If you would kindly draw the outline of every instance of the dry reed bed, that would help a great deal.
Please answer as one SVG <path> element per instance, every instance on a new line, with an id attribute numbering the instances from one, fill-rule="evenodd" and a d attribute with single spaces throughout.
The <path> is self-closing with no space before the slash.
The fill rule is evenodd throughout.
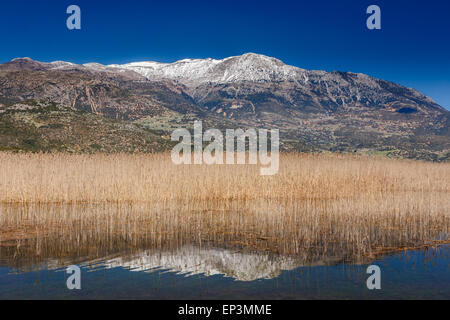
<path id="1" fill-rule="evenodd" d="M 432 239 L 448 239 L 450 216 L 439 214 L 436 207 L 430 207 L 429 215 L 423 214 L 425 208 L 413 204 L 404 206 L 402 212 L 391 208 L 392 201 L 406 201 L 403 195 L 395 199 L 377 200 L 362 203 L 357 200 L 310 201 L 286 204 L 259 201 L 242 203 L 236 202 L 229 203 L 226 209 L 200 208 L 180 205 L 170 209 L 160 206 L 119 204 L 115 205 L 88 205 L 58 206 L 52 205 L 0 206 L 2 217 L 0 224 L 5 232 L 0 237 L 0 256 L 11 265 L 34 265 L 47 259 L 57 259 L 80 262 L 121 254 L 137 253 L 143 250 L 175 250 L 186 245 L 202 247 L 223 247 L 252 252 L 269 252 L 274 254 L 295 256 L 301 264 L 313 264 L 319 262 L 364 262 L 387 249 L 420 247 L 426 244 L 439 244 Z"/>
<path id="2" fill-rule="evenodd" d="M 187 166 L 176 166 L 171 162 L 169 154 L 136 155 L 75 155 L 53 154 L 18 154 L 0 153 L 0 203 L 78 203 L 135 202 L 170 203 L 177 201 L 187 202 L 274 199 L 280 201 L 319 199 L 335 199 L 371 197 L 408 193 L 412 198 L 422 197 L 430 193 L 450 194 L 450 163 L 434 163 L 376 158 L 327 155 L 307 155 L 289 154 L 281 155 L 279 175 L 263 177 L 259 175 L 259 166 L 242 165 L 224 166 L 191 165 Z"/>
<path id="3" fill-rule="evenodd" d="M 82 257 L 94 258 L 116 254 L 123 251 L 138 251 L 144 249 L 169 250 L 186 245 L 231 247 L 237 249 L 295 256 L 305 264 L 326 260 L 337 260 L 361 262 L 386 249 L 420 247 L 436 239 L 447 241 L 450 228 L 450 163 L 431 163 L 374 158 L 328 155 L 281 155 L 279 175 L 262 178 L 258 166 L 174 166 L 168 154 L 142 155 L 35 155 L 2 153 L 0 159 L 0 256 L 9 261 L 30 260 L 34 264 L 43 259 L 56 258 L 78 260 Z"/>

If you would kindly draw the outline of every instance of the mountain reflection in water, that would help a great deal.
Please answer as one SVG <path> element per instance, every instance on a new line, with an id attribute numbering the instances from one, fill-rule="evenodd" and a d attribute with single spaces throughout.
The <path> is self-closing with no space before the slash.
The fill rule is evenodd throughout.
<path id="1" fill-rule="evenodd" d="M 230 203 L 223 207 L 207 204 L 202 206 L 196 203 L 168 207 L 163 205 L 105 205 L 41 206 L 37 205 L 19 206 L 0 206 L 0 265 L 22 272 L 37 270 L 61 268 L 74 264 L 92 265 L 96 263 L 106 268 L 122 267 L 137 271 L 164 270 L 187 275 L 221 275 L 242 281 L 276 278 L 283 270 L 291 270 L 301 266 L 332 265 L 347 263 L 364 264 L 400 249 L 404 251 L 448 243 L 449 215 L 426 215 L 421 212 L 400 213 L 388 215 L 377 208 L 362 207 L 358 213 L 342 213 L 347 204 L 344 200 L 323 202 L 261 202 Z"/>
<path id="2" fill-rule="evenodd" d="M 203 275 L 207 276 L 222 275 L 240 281 L 252 281 L 260 279 L 272 279 L 278 277 L 283 271 L 295 269 L 300 266 L 300 262 L 291 257 L 278 256 L 274 256 L 267 254 L 245 253 L 232 250 L 216 248 L 197 248 L 193 246 L 186 246 L 176 250 L 164 252 L 155 252 L 150 250 L 144 251 L 138 254 L 107 259 L 103 262 L 84 262 L 82 266 L 108 269 L 121 268 L 127 269 L 133 272 L 153 272 L 157 271 L 170 272 L 186 276 Z M 48 267 L 50 269 L 58 269 L 64 267 L 55 261 L 50 261 Z"/>

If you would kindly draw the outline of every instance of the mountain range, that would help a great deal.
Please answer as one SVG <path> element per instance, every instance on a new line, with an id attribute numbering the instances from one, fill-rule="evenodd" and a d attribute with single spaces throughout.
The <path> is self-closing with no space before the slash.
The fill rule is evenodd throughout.
<path id="1" fill-rule="evenodd" d="M 137 151 L 142 152 L 165 150 L 172 145 L 169 138 L 171 131 L 180 127 L 192 128 L 194 120 L 203 120 L 208 128 L 255 128 L 280 129 L 282 150 L 288 151 L 351 152 L 384 154 L 389 156 L 440 161 L 448 160 L 450 155 L 450 112 L 417 90 L 359 73 L 312 71 L 290 66 L 275 58 L 252 53 L 242 55 L 221 60 L 207 59 L 186 59 L 172 63 L 140 62 L 118 65 L 104 65 L 93 63 L 80 65 L 61 61 L 46 63 L 24 58 L 15 59 L 0 66 L 0 149 L 7 150 L 93 152 Z"/>

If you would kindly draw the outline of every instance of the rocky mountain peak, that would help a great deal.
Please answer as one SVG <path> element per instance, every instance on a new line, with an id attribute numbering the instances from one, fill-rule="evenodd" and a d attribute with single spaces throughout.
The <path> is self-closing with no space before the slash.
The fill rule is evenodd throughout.
<path id="1" fill-rule="evenodd" d="M 205 59 L 185 59 L 172 63 L 143 62 L 139 62 L 122 65 L 109 65 L 110 68 L 131 70 L 144 76 L 150 80 L 159 79 L 168 79 L 178 81 L 188 86 L 195 86 L 207 83 L 225 83 L 245 81 L 261 82 L 268 81 L 283 81 L 296 78 L 304 70 L 294 67 L 285 65 L 283 62 L 277 59 L 262 55 L 253 53 L 247 53 L 240 56 L 231 57 L 219 60 L 209 58 Z"/>
<path id="2" fill-rule="evenodd" d="M 25 57 L 23 58 L 18 58 L 14 59 L 9 62 L 2 65 L 0 65 L 0 69 L 13 71 L 28 70 L 41 70 L 45 69 L 45 63 L 38 62 L 31 59 L 32 58 Z"/>
<path id="3" fill-rule="evenodd" d="M 186 59 L 171 63 L 160 63 L 151 61 L 137 62 L 121 65 L 105 65 L 94 63 L 78 65 L 62 61 L 47 63 L 34 61 L 29 58 L 19 58 L 0 66 L 0 126 L 13 127 L 11 115 L 33 109 L 39 110 L 46 106 L 86 111 L 96 115 L 117 120 L 136 121 L 152 129 L 159 126 L 165 128 L 188 125 L 192 118 L 209 121 L 209 127 L 244 128 L 255 127 L 280 129 L 282 139 L 286 139 L 282 146 L 284 150 L 323 150 L 336 151 L 375 150 L 405 157 L 438 160 L 448 159 L 450 113 L 429 98 L 417 91 L 391 82 L 352 72 L 342 72 L 310 71 L 287 65 L 278 59 L 253 53 L 221 59 Z M 15 134 L 10 136 L 7 145 L 18 148 L 30 148 L 18 141 Z M 17 121 L 17 132 L 22 132 L 23 121 Z M 42 134 L 52 138 L 52 133 L 43 129 Z"/>

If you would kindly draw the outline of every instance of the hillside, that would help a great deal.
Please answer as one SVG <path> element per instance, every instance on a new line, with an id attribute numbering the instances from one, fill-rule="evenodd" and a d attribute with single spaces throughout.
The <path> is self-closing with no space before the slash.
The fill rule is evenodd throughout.
<path id="1" fill-rule="evenodd" d="M 52 105 L 46 105 L 28 101 L 22 104 L 16 104 L 13 109 L 0 111 L 0 151 L 7 151 L 52 152 L 90 153 L 103 152 L 107 153 L 126 152 L 154 152 L 166 150 L 173 144 L 166 138 L 160 136 L 160 132 L 154 132 L 137 124 L 109 119 L 89 112 L 73 110 Z"/>
<path id="2" fill-rule="evenodd" d="M 49 140 L 66 141 L 72 136 L 82 148 L 62 147 L 62 149 L 82 152 L 91 151 L 90 144 L 101 146 L 97 149 L 108 152 L 137 150 L 146 151 L 153 150 L 143 141 L 166 140 L 172 130 L 179 127 L 191 127 L 194 119 L 203 120 L 209 128 L 244 128 L 255 127 L 280 129 L 283 150 L 377 153 L 400 157 L 441 161 L 450 159 L 450 113 L 428 97 L 413 89 L 362 74 L 347 72 L 310 71 L 285 64 L 277 59 L 251 53 L 221 60 L 207 59 L 186 59 L 170 64 L 146 62 L 107 66 L 94 63 L 80 65 L 64 62 L 41 63 L 27 58 L 15 59 L 0 66 L 0 120 L 2 128 L 1 149 L 48 150 L 61 149 L 59 141 L 54 147 Z M 78 123 L 79 131 L 69 131 L 65 124 L 63 129 L 46 129 L 47 123 L 33 131 L 29 121 L 20 121 L 20 117 L 34 119 L 44 116 L 39 108 L 25 111 L 22 105 L 30 102 L 42 106 L 58 106 L 59 111 L 53 111 L 52 116 L 60 119 L 55 122 Z M 86 136 L 99 122 L 109 138 L 103 139 L 95 135 Z M 19 142 L 26 139 L 34 131 L 37 135 L 33 149 Z M 126 128 L 128 133 L 119 138 L 112 138 L 117 132 L 110 128 L 117 126 Z M 124 146 L 117 141 L 124 139 Z M 14 140 L 13 135 L 21 137 Z"/>

